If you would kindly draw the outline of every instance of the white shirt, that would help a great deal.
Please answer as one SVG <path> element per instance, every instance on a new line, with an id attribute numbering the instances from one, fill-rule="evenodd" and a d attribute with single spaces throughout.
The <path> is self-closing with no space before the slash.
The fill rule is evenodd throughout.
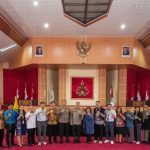
<path id="1" fill-rule="evenodd" d="M 106 122 L 114 122 L 114 120 L 116 116 L 116 112 L 113 110 L 108 110 L 110 111 L 106 110 Z"/>
<path id="2" fill-rule="evenodd" d="M 36 116 L 34 112 L 33 113 L 27 112 L 25 116 L 26 120 L 27 128 L 28 129 L 36 128 Z"/>
<path id="3" fill-rule="evenodd" d="M 35 113 L 36 117 L 37 117 L 37 121 L 46 121 L 47 120 L 46 109 L 42 110 L 41 108 L 38 108 Z"/>

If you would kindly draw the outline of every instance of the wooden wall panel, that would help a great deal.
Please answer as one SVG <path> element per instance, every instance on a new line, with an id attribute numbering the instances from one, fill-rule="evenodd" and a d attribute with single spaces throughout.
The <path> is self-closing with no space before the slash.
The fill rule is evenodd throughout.
<path id="1" fill-rule="evenodd" d="M 150 50 L 149 52 L 146 48 L 145 50 L 142 45 L 136 40 L 134 40 L 135 50 L 134 48 L 133 55 L 133 61 L 134 65 L 135 65 L 139 66 L 143 68 L 150 69 Z"/>
<path id="2" fill-rule="evenodd" d="M 106 104 L 106 68 L 104 67 L 105 68 L 100 68 L 99 71 L 99 99 L 101 106 L 105 106 Z"/>
<path id="3" fill-rule="evenodd" d="M 60 64 L 80 64 L 80 58 L 76 53 L 76 41 L 81 39 L 74 37 L 69 37 L 71 38 L 66 37 L 62 38 L 63 37 L 56 37 L 46 38 L 40 37 L 36 37 L 32 39 L 32 45 L 33 49 L 35 49 L 35 45 L 44 45 L 44 51 L 45 55 L 41 58 L 37 57 L 34 57 L 35 53 L 35 50 L 33 50 L 33 63 L 37 63 Z M 89 55 L 86 59 L 86 63 L 89 64 L 131 64 L 133 63 L 132 58 L 132 54 L 130 58 L 123 58 L 121 57 L 121 53 L 122 45 L 130 45 L 132 49 L 133 47 L 133 38 L 125 38 L 127 37 L 121 38 L 116 38 L 118 37 L 111 38 L 108 37 L 104 38 L 88 38 L 88 41 L 92 43 L 92 46 L 91 51 Z"/>
<path id="4" fill-rule="evenodd" d="M 33 37 L 33 38 L 27 41 L 18 54 L 10 64 L 10 67 L 13 68 L 24 66 L 30 64 L 81 64 L 81 59 L 76 53 L 77 50 L 76 45 L 76 41 L 82 40 L 78 37 Z M 92 43 L 92 47 L 90 52 L 88 56 L 86 58 L 86 64 L 134 64 L 145 68 L 150 69 L 150 58 L 149 60 L 150 53 L 142 47 L 140 43 L 135 39 L 130 37 L 90 37 L 86 40 Z M 126 45 L 131 46 L 131 57 L 127 58 L 121 57 L 121 55 L 122 45 Z M 44 47 L 44 56 L 42 57 L 35 57 L 35 45 L 43 45 Z M 135 52 L 135 48 L 138 48 L 137 52 Z"/>
<path id="5" fill-rule="evenodd" d="M 59 92 L 58 95 L 59 100 L 58 104 L 61 105 L 63 100 L 67 99 L 66 98 L 66 70 L 65 66 L 61 66 L 58 71 L 59 72 L 58 75 L 59 86 L 58 84 L 59 88 L 58 86 L 59 91 L 57 92 Z"/>
<path id="6" fill-rule="evenodd" d="M 126 99 L 127 95 L 126 93 L 127 91 L 127 68 L 126 67 L 124 68 L 119 68 L 119 80 L 118 87 L 119 85 L 118 90 L 118 106 L 126 106 L 126 101 L 127 97 Z"/>
<path id="7" fill-rule="evenodd" d="M 14 58 L 10 63 L 10 67 L 11 69 L 14 68 L 25 66 L 31 64 L 32 64 L 32 41 L 30 38 L 23 46 L 20 50 L 16 56 L 14 56 Z"/>
<path id="8" fill-rule="evenodd" d="M 47 66 L 45 65 L 39 65 L 38 70 L 38 103 L 40 103 L 42 101 L 46 103 L 47 103 L 47 96 L 46 98 L 47 94 Z"/>

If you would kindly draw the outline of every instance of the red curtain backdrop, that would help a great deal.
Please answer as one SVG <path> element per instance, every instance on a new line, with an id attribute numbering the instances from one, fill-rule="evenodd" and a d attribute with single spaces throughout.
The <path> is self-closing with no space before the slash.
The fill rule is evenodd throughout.
<path id="1" fill-rule="evenodd" d="M 72 91 L 71 95 L 72 93 L 72 98 L 74 99 L 78 98 L 76 99 L 93 99 L 93 78 L 89 77 L 72 77 L 72 83 L 71 87 L 72 85 L 71 89 L 72 87 Z M 84 95 L 79 96 L 77 93 L 78 90 L 77 89 L 82 86 L 81 85 L 82 81 L 84 83 L 84 87 L 87 94 L 83 96 Z"/>
<path id="2" fill-rule="evenodd" d="M 127 101 L 130 101 L 133 93 L 133 89 L 134 91 L 134 100 L 137 100 L 137 93 L 138 87 L 139 85 L 140 97 L 141 95 L 141 100 L 145 101 L 146 95 L 146 89 L 148 92 L 149 98 L 150 96 L 150 71 L 146 70 L 138 70 L 128 69 L 127 72 Z"/>
<path id="3" fill-rule="evenodd" d="M 8 69 L 4 69 L 3 74 L 4 79 L 3 83 L 4 95 L 4 104 L 9 104 L 7 103 L 13 102 L 14 98 L 16 95 L 17 87 L 19 91 L 19 99 L 24 99 L 24 95 L 25 85 L 26 82 L 26 86 L 28 97 L 29 100 L 31 97 L 31 92 L 33 87 L 34 92 L 33 97 L 34 99 L 38 99 L 38 68 L 36 67 L 27 66 L 29 67 L 13 69 L 13 70 Z"/>

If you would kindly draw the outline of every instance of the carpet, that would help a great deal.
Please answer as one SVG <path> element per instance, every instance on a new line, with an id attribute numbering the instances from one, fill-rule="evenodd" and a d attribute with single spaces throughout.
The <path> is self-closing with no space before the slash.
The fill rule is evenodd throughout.
<path id="1" fill-rule="evenodd" d="M 124 142 L 121 144 L 119 144 L 115 143 L 114 145 L 108 144 L 97 144 L 99 143 L 95 144 L 94 143 L 90 144 L 87 144 L 85 143 L 86 139 L 87 138 L 83 137 L 81 138 L 81 142 L 80 144 L 76 144 L 72 143 L 73 139 L 71 137 L 71 140 L 69 144 L 66 143 L 62 144 L 56 143 L 58 144 L 47 144 L 46 146 L 42 145 L 42 146 L 33 145 L 32 147 L 26 146 L 21 147 L 15 146 L 11 147 L 10 149 L 8 148 L 4 148 L 4 150 L 8 150 L 6 149 L 13 150 L 29 150 L 27 149 L 36 150 L 51 150 L 49 149 L 54 150 L 150 150 L 150 145 L 142 144 L 137 145 L 135 144 L 129 144 Z M 5 144 L 5 138 L 4 140 L 4 146 Z M 15 141 L 17 144 L 16 138 Z M 26 144 L 26 139 L 25 142 Z"/>

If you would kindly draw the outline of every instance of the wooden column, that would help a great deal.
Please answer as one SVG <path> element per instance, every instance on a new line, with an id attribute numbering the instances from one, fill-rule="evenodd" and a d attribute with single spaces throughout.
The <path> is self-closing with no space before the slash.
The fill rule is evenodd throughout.
<path id="1" fill-rule="evenodd" d="M 126 95 L 127 91 L 127 71 L 126 67 L 124 68 L 119 68 L 119 79 L 118 88 L 119 86 L 118 91 L 118 106 L 126 106 L 126 97 L 127 93 Z"/>
<path id="2" fill-rule="evenodd" d="M 100 68 L 99 71 L 99 100 L 101 104 L 101 106 L 105 106 L 106 104 L 106 68 L 104 67 L 105 68 Z"/>
<path id="3" fill-rule="evenodd" d="M 66 70 L 65 66 L 61 66 L 59 69 L 59 81 L 58 79 L 59 85 L 59 89 L 58 87 L 59 90 L 59 94 L 58 92 L 59 97 L 58 95 L 59 99 L 58 104 L 61 105 L 63 100 L 66 99 Z"/>
<path id="4" fill-rule="evenodd" d="M 0 63 L 0 104 L 3 104 L 3 65 L 4 64 Z"/>
<path id="5" fill-rule="evenodd" d="M 47 66 L 45 65 L 39 65 L 38 70 L 38 104 L 42 101 L 46 103 L 47 103 L 47 96 L 46 98 L 47 94 Z"/>

